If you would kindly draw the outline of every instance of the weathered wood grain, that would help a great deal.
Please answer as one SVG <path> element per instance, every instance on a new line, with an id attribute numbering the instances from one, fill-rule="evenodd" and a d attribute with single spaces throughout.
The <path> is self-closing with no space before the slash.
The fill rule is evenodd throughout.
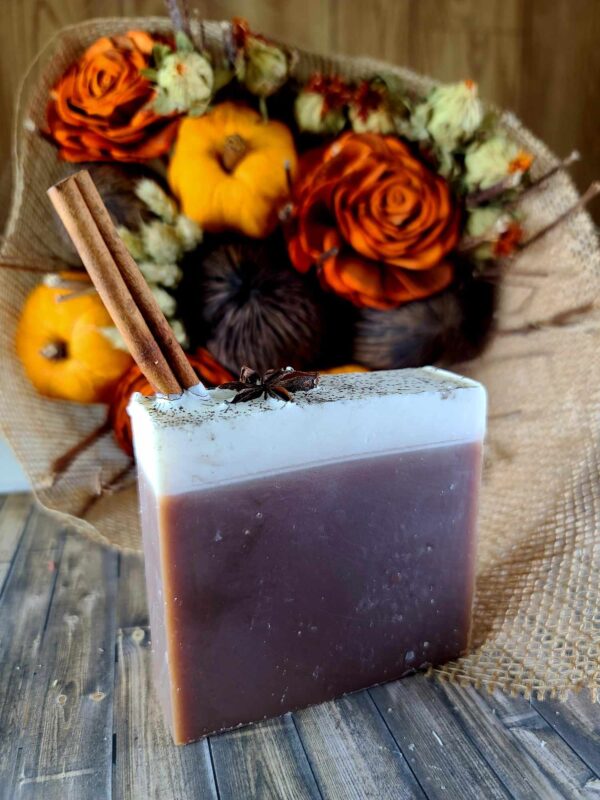
<path id="1" fill-rule="evenodd" d="M 510 793 L 504 786 L 471 739 L 465 734 L 460 717 L 454 715 L 444 703 L 440 702 L 432 683 L 422 675 L 415 676 L 369 690 L 377 706 L 425 793 L 428 798 L 474 800 L 510 797 Z"/>
<path id="2" fill-rule="evenodd" d="M 144 560 L 141 554 L 130 552 L 124 552 L 119 555 L 119 567 L 117 613 L 117 624 L 119 628 L 134 627 L 144 627 L 149 625 L 144 570 Z"/>
<path id="3" fill-rule="evenodd" d="M 218 800 L 207 739 L 181 748 L 175 746 L 166 727 L 151 686 L 150 663 L 150 641 L 147 629 L 137 627 L 119 631 L 116 699 L 114 714 L 114 757 L 115 761 L 114 796 L 119 800 L 185 800 L 195 798 L 206 800 Z"/>
<path id="4" fill-rule="evenodd" d="M 499 693 L 492 695 L 478 692 L 471 687 L 466 689 L 451 685 L 434 684 L 431 688 L 437 696 L 444 699 L 451 710 L 460 719 L 465 733 L 473 742 L 513 796 L 533 800 L 541 798 L 584 798 L 590 796 L 589 789 L 597 777 L 561 738 L 531 704 L 522 697 L 513 698 Z"/>
<path id="5" fill-rule="evenodd" d="M 532 705 L 544 718 L 547 722 L 582 759 L 600 779 L 600 703 L 592 703 L 588 693 L 584 692 L 576 695 L 572 694 L 568 697 L 566 702 L 532 700 Z"/>
<path id="6" fill-rule="evenodd" d="M 19 494 L 6 497 L 0 509 L 0 562 L 10 562 L 13 558 L 26 521 L 32 509 L 33 502 L 31 496 L 26 494 Z"/>
<path id="7" fill-rule="evenodd" d="M 360 692 L 332 702 L 312 707 L 294 714 L 296 725 L 323 797 L 335 800 L 342 797 L 348 800 L 363 800 L 366 796 L 381 800 L 400 800 L 406 798 L 421 798 L 425 796 L 409 766 L 376 707 L 367 692 Z"/>
<path id="8" fill-rule="evenodd" d="M 37 667 L 28 688 L 21 740 L 21 765 L 18 785 L 20 797 L 62 800 L 109 796 L 111 791 L 112 709 L 114 678 L 114 644 L 116 633 L 115 615 L 117 583 L 117 554 L 76 535 L 68 535 L 65 541 L 50 610 L 40 638 Z"/>
<path id="9" fill-rule="evenodd" d="M 30 685 L 39 666 L 40 646 L 56 581 L 56 565 L 60 562 L 64 536 L 55 524 L 48 525 L 47 517 L 35 510 L 28 520 L 0 599 L 0 797 L 14 797 L 13 780 L 21 733 L 24 729 L 29 711 L 27 700 Z"/>
<path id="10" fill-rule="evenodd" d="M 210 746 L 220 800 L 237 800 L 241 798 L 259 798 L 263 800 L 313 800 L 321 797 L 318 787 L 294 725 L 291 714 L 209 738 Z"/>

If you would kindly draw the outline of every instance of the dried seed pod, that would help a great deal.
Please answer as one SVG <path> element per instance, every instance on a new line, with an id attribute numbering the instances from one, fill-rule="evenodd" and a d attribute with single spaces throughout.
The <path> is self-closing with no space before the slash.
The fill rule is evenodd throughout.
<path id="1" fill-rule="evenodd" d="M 355 326 L 353 349 L 353 360 L 373 369 L 393 369 L 421 366 L 434 363 L 449 365 L 478 355 L 486 342 L 491 329 L 496 291 L 495 284 L 483 278 L 465 277 L 444 292 L 424 300 L 410 303 L 392 311 L 361 310 Z"/>
<path id="2" fill-rule="evenodd" d="M 183 268 L 188 277 L 182 283 L 179 294 L 182 312 L 189 330 L 193 326 L 196 340 L 203 341 L 219 362 L 236 372 L 245 364 L 251 364 L 259 371 L 290 364 L 296 367 L 312 365 L 318 360 L 322 335 L 322 314 L 318 296 L 312 285 L 291 268 L 281 236 L 278 232 L 268 240 L 256 241 L 231 236 L 210 242 L 190 258 L 197 262 L 191 265 L 189 257 Z"/>

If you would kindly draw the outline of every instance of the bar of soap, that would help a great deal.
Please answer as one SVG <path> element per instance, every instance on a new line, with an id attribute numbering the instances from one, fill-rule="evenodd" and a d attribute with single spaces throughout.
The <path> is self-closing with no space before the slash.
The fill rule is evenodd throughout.
<path id="1" fill-rule="evenodd" d="M 433 368 L 384 372 L 322 376 L 318 388 L 294 395 L 293 403 L 269 398 L 231 405 L 232 392 L 213 390 L 204 398 L 187 392 L 177 400 L 133 396 L 130 407 L 138 469 L 155 685 L 176 744 L 322 701 L 460 656 L 468 647 L 474 580 L 477 508 L 486 410 L 485 390 L 476 382 Z"/>

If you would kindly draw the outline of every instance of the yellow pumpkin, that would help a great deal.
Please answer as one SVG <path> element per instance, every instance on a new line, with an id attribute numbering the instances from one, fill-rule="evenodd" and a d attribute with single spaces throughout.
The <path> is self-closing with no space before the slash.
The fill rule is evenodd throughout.
<path id="1" fill-rule="evenodd" d="M 264 121 L 258 113 L 247 107 L 229 102 L 224 102 L 202 117 L 187 117 L 181 122 L 168 174 L 171 188 L 180 201 L 183 213 L 211 232 L 237 230 L 250 237 L 263 238 L 271 232 L 277 223 L 277 212 L 289 195 L 289 179 L 286 168 L 292 177 L 296 172 L 297 158 L 291 133 L 285 125 L 277 121 Z"/>
<path id="2" fill-rule="evenodd" d="M 128 353 L 114 347 L 99 329 L 114 324 L 96 292 L 81 294 L 57 303 L 60 296 L 74 291 L 79 283 L 84 291 L 89 280 L 84 273 L 68 272 L 59 274 L 63 285 L 54 286 L 43 283 L 35 287 L 25 301 L 16 333 L 16 350 L 29 378 L 37 390 L 45 396 L 86 403 L 108 401 L 116 381 L 132 365 L 132 358 Z"/>
<path id="3" fill-rule="evenodd" d="M 362 373 L 370 371 L 363 366 L 356 364 L 347 364 L 323 370 L 320 370 L 321 374 L 334 374 L 357 373 Z"/>

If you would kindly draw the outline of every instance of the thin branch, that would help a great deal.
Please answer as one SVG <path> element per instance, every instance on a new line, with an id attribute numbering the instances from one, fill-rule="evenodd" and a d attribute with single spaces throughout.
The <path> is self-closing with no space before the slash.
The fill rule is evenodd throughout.
<path id="1" fill-rule="evenodd" d="M 543 228 L 518 247 L 517 253 L 522 251 L 526 248 L 535 243 L 557 227 L 574 213 L 582 209 L 596 196 L 600 193 L 600 180 L 592 183 L 580 198 L 568 209 L 552 222 Z"/>
<path id="2" fill-rule="evenodd" d="M 192 40 L 189 16 L 189 9 L 187 0 L 165 0 L 165 4 L 167 8 L 173 27 L 175 31 L 181 31 L 187 35 Z"/>
<path id="3" fill-rule="evenodd" d="M 107 417 L 103 423 L 66 451 L 52 462 L 51 469 L 54 483 L 59 476 L 64 473 L 78 456 L 90 447 L 100 438 L 110 431 L 111 427 L 110 421 Z"/>

